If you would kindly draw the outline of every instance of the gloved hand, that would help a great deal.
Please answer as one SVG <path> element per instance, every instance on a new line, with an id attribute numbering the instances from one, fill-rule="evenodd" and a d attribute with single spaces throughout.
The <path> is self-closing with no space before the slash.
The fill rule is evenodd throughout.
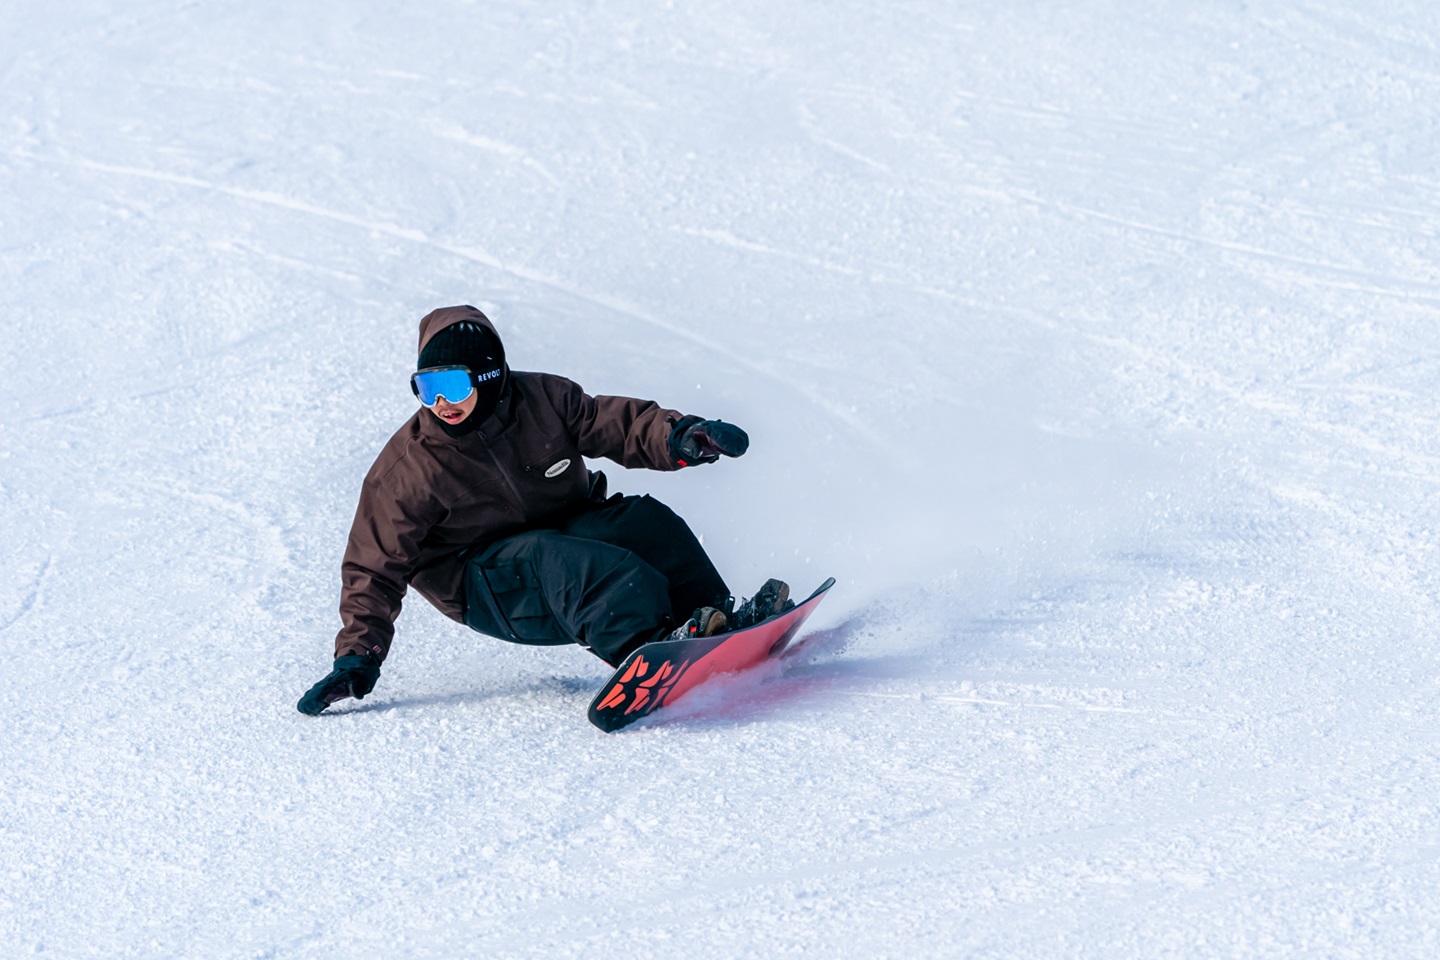
<path id="1" fill-rule="evenodd" d="M 704 420 L 695 416 L 688 416 L 675 423 L 669 439 L 669 449 L 672 457 L 679 466 L 688 466 L 697 463 L 710 463 L 718 460 L 719 456 L 738 457 L 744 454 L 748 448 L 748 435 L 740 427 L 717 420 Z"/>
<path id="2" fill-rule="evenodd" d="M 373 654 L 337 656 L 330 674 L 310 688 L 297 705 L 298 711 L 311 716 L 318 715 L 335 702 L 350 697 L 362 699 L 372 691 L 380 675 L 380 658 Z"/>

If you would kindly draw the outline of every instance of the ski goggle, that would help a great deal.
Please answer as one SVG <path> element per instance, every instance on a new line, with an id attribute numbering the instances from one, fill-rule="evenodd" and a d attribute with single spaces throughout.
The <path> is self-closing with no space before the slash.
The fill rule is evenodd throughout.
<path id="1" fill-rule="evenodd" d="M 412 391 L 425 406 L 433 406 L 441 398 L 452 404 L 457 404 L 466 400 L 475 389 L 475 380 L 470 368 L 463 366 L 446 366 L 425 369 L 412 374 L 411 381 Z"/>

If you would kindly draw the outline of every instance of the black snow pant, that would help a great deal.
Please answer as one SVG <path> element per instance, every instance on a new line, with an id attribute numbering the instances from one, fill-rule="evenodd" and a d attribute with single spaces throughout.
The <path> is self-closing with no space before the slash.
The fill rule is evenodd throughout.
<path id="1" fill-rule="evenodd" d="M 476 631 L 511 642 L 536 645 L 580 644 L 614 666 L 636 645 L 659 638 L 702 606 L 721 604 L 730 592 L 688 525 L 668 507 L 648 496 L 616 496 L 543 529 L 522 532 L 485 546 L 468 558 L 465 572 L 466 624 Z"/>

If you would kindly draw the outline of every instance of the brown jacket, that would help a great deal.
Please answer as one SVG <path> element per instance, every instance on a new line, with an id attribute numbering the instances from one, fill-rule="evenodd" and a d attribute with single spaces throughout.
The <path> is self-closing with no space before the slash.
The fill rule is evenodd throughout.
<path id="1" fill-rule="evenodd" d="M 365 477 L 342 566 L 341 629 L 336 639 L 335 656 L 372 652 L 386 657 L 407 586 L 412 586 L 445 615 L 464 622 L 463 550 L 545 524 L 546 519 L 592 498 L 592 485 L 603 491 L 603 476 L 589 472 L 581 457 L 605 457 L 632 468 L 678 469 L 667 448 L 671 426 L 682 414 L 646 400 L 585 394 L 578 385 L 562 377 L 540 373 L 512 372 L 495 412 L 464 437 L 451 437 L 432 413 L 422 408 L 392 436 Z M 439 330 L 465 319 L 494 328 L 477 308 L 464 306 L 438 309 L 420 321 L 420 348 Z"/>

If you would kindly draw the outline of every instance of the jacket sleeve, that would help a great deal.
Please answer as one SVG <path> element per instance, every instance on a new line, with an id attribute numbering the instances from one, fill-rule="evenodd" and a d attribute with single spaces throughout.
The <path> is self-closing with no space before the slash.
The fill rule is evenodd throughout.
<path id="1" fill-rule="evenodd" d="M 365 479 L 343 560 L 340 611 L 342 627 L 335 641 L 335 655 L 377 653 L 382 660 L 388 655 L 402 601 L 420 554 L 420 544 L 433 522 L 434 507 L 427 495 L 398 488 L 392 477 L 371 475 Z"/>
<path id="2" fill-rule="evenodd" d="M 662 407 L 653 401 L 614 396 L 590 396 L 571 381 L 555 377 L 552 394 L 583 456 L 608 458 L 626 467 L 671 471 L 679 469 L 681 465 L 670 455 L 668 442 L 672 426 L 683 417 L 678 411 Z"/>

